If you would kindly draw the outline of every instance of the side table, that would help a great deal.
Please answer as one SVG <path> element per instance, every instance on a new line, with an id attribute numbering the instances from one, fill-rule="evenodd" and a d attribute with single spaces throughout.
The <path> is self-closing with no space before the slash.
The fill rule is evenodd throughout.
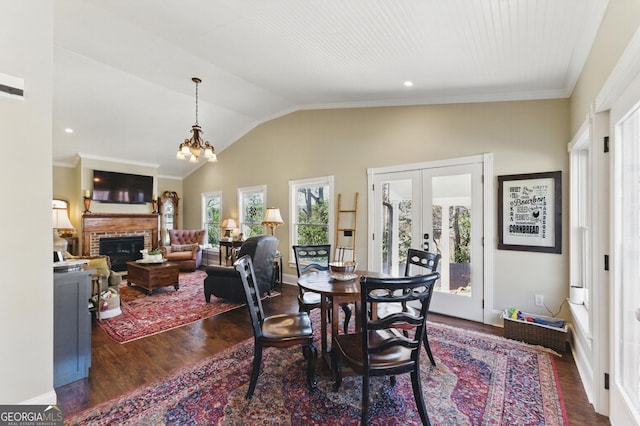
<path id="1" fill-rule="evenodd" d="M 220 240 L 219 243 L 220 250 L 219 265 L 222 265 L 222 247 L 225 247 L 225 264 L 230 259 L 232 264 L 235 260 L 235 250 L 241 247 L 244 241 L 240 240 L 232 241 L 226 241 Z"/>
<path id="2" fill-rule="evenodd" d="M 79 241 L 78 237 L 62 237 L 67 241 L 68 245 L 67 251 L 72 255 L 77 256 L 79 255 Z"/>

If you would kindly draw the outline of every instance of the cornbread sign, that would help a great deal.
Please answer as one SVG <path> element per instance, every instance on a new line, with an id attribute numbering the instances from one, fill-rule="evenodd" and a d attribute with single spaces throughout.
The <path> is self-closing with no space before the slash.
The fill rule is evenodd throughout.
<path id="1" fill-rule="evenodd" d="M 499 176 L 498 208 L 499 212 L 499 249 L 533 251 L 556 253 L 561 253 L 561 171 L 542 173 Z"/>

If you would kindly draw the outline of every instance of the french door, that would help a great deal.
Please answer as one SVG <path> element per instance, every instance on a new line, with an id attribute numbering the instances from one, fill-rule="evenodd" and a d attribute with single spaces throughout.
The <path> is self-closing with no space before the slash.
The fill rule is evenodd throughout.
<path id="1" fill-rule="evenodd" d="M 403 275 L 406 262 L 406 253 L 410 247 L 438 253 L 442 256 L 439 269 L 441 276 L 431 302 L 431 311 L 476 321 L 483 322 L 483 199 L 482 162 L 430 167 L 428 163 L 407 166 L 406 170 L 379 170 L 371 172 L 372 186 L 370 193 L 373 235 L 370 252 L 369 269 L 397 276 Z"/>

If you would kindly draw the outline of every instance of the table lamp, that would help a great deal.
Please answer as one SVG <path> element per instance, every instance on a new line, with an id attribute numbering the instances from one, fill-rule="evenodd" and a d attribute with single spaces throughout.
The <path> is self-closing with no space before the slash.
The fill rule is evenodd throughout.
<path id="1" fill-rule="evenodd" d="M 262 224 L 267 226 L 271 228 L 271 235 L 273 236 L 275 232 L 275 228 L 284 224 L 284 222 L 281 216 L 279 209 L 274 207 L 270 207 L 266 209 Z"/>
<path id="2" fill-rule="evenodd" d="M 233 233 L 233 229 L 237 227 L 235 220 L 231 218 L 226 218 L 221 224 L 221 228 L 225 229 L 224 239 L 225 238 L 232 239 Z"/>
<path id="3" fill-rule="evenodd" d="M 53 236 L 54 258 L 54 262 L 59 262 L 64 261 L 64 255 L 67 251 L 68 241 L 60 236 L 59 230 L 71 231 L 71 233 L 75 230 L 69 219 L 67 211 L 66 202 L 58 200 L 53 200 L 52 205 L 52 220 Z"/>

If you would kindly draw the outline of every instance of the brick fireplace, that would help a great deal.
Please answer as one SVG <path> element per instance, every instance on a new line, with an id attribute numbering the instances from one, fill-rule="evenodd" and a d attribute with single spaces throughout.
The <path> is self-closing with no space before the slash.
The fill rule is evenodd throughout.
<path id="1" fill-rule="evenodd" d="M 108 213 L 86 213 L 82 219 L 82 254 L 85 256 L 95 256 L 100 254 L 100 239 L 105 238 L 112 238 L 142 236 L 144 239 L 144 248 L 149 249 L 157 247 L 158 242 L 159 214 L 130 214 Z"/>

